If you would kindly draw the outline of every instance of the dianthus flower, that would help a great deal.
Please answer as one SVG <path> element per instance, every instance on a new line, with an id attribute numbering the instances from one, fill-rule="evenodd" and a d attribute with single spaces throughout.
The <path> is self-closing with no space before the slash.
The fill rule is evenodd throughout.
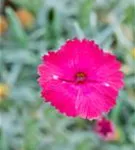
<path id="1" fill-rule="evenodd" d="M 98 135 L 104 140 L 107 141 L 111 141 L 116 140 L 117 136 L 116 138 L 117 135 L 115 134 L 117 134 L 116 129 L 114 123 L 110 120 L 107 119 L 103 117 L 104 118 L 102 118 L 96 122 L 96 125 L 95 130 Z"/>
<path id="2" fill-rule="evenodd" d="M 42 96 L 46 102 L 50 102 L 52 106 L 54 106 L 60 112 L 65 114 L 68 116 L 76 117 L 78 116 L 83 118 L 92 119 L 98 118 L 100 116 L 104 113 L 106 113 L 116 105 L 116 99 L 118 95 L 118 91 L 123 87 L 123 74 L 120 70 L 121 64 L 114 55 L 109 53 L 105 52 L 101 49 L 92 41 L 85 39 L 81 40 L 77 39 L 69 40 L 57 51 L 51 51 L 47 54 L 42 57 L 43 62 L 38 67 L 38 73 L 40 76 L 38 80 L 40 86 L 42 90 L 41 93 Z"/>

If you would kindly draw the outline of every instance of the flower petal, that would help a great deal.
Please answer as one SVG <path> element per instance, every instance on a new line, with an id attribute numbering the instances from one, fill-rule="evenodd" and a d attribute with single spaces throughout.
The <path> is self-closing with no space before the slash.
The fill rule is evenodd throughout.
<path id="1" fill-rule="evenodd" d="M 105 87 L 99 84 L 86 84 L 82 87 L 80 87 L 80 91 L 78 93 L 78 98 L 76 99 L 76 103 L 75 103 L 77 110 L 78 115 L 82 117 L 82 118 L 93 119 L 100 117 L 103 113 L 107 113 L 116 103 L 116 98 L 118 94 L 118 92 L 113 89 L 109 87 Z"/>

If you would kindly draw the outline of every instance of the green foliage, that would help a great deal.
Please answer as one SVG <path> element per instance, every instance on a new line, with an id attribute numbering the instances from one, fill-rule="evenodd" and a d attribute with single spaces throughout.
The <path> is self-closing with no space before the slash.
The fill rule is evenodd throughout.
<path id="1" fill-rule="evenodd" d="M 89 19 L 91 11 L 93 4 L 93 0 L 86 0 L 82 1 L 82 4 L 80 4 L 79 11 L 78 15 L 79 13 L 78 19 L 81 26 L 81 27 L 85 28 L 84 27 L 88 26 L 89 22 Z"/>
<path id="2" fill-rule="evenodd" d="M 15 36 L 17 42 L 19 42 L 23 44 L 21 45 L 25 45 L 28 40 L 27 36 L 24 30 L 23 29 L 21 24 L 13 10 L 11 8 L 7 8 L 6 10 L 9 21 L 11 26 L 9 27 L 11 27 L 12 35 Z"/>
<path id="3" fill-rule="evenodd" d="M 134 47 L 135 49 L 134 40 L 135 29 L 133 24 L 134 18 L 133 19 L 134 4 L 133 0 L 129 0 L 126 4 L 124 0 L 108 0 L 107 2 L 104 0 L 80 0 L 76 1 L 66 0 L 34 0 L 31 2 L 28 0 L 14 0 L 17 6 L 27 8 L 35 17 L 35 23 L 32 29 L 26 31 L 22 26 L 13 9 L 9 5 L 6 9 L 6 13 L 9 25 L 8 31 L 0 37 L 0 83 L 4 83 L 8 85 L 9 89 L 8 96 L 0 99 L 0 150 L 134 150 L 135 146 L 135 68 L 135 59 L 131 52 Z M 117 107 L 109 113 L 109 118 L 113 120 L 120 132 L 119 140 L 111 142 L 103 141 L 94 133 L 93 128 L 95 121 L 90 121 L 77 118 L 69 118 L 60 114 L 48 104 L 44 103 L 40 96 L 40 90 L 37 81 L 37 66 L 41 61 L 41 56 L 49 50 L 58 48 L 66 40 L 74 37 L 94 39 L 105 50 L 116 54 L 118 59 L 122 62 L 122 68 L 125 73 L 125 88 L 119 94 Z"/>

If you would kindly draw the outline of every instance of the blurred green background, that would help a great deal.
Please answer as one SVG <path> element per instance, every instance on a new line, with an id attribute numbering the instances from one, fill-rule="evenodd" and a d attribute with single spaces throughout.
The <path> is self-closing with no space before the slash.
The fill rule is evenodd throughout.
<path id="1" fill-rule="evenodd" d="M 135 150 L 135 0 L 5 0 L 1 0 L 0 3 L 0 150 Z M 42 55 L 51 49 L 56 49 L 68 39 L 74 38 L 73 37 L 94 39 L 104 50 L 116 54 L 118 59 L 122 62 L 122 69 L 125 74 L 125 87 L 119 94 L 117 106 L 109 113 L 108 117 L 113 120 L 117 128 L 117 137 L 112 141 L 103 141 L 94 133 L 93 128 L 96 121 L 90 121 L 78 118 L 69 118 L 60 114 L 48 104 L 44 103 L 40 96 L 40 89 L 37 83 L 37 65 L 40 64 Z"/>

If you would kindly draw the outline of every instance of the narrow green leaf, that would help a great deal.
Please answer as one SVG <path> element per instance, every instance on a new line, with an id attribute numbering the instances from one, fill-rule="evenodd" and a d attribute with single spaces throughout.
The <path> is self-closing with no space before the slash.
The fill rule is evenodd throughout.
<path id="1" fill-rule="evenodd" d="M 11 30 L 17 41 L 24 45 L 24 47 L 27 43 L 28 39 L 27 35 L 22 27 L 22 26 L 14 11 L 10 8 L 7 8 L 6 11 L 10 24 L 11 28 Z"/>
<path id="2" fill-rule="evenodd" d="M 83 2 L 81 6 L 80 4 L 78 19 L 80 24 L 82 28 L 84 28 L 89 24 L 89 20 L 90 14 L 93 4 L 93 0 L 86 0 L 84 1 Z"/>

